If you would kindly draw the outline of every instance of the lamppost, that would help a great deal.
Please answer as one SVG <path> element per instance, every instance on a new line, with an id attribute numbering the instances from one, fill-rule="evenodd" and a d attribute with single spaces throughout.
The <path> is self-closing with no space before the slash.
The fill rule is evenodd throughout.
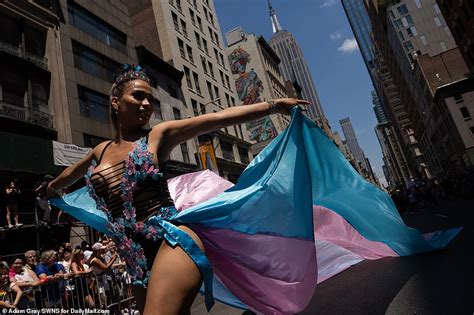
<path id="1" fill-rule="evenodd" d="M 195 143 L 196 148 L 196 152 L 198 159 L 198 166 L 199 170 L 202 170 L 202 163 L 201 156 L 199 150 L 199 145 L 198 136 L 197 136 L 193 138 Z M 206 107 L 207 106 L 210 104 L 214 104 L 216 106 L 221 109 L 225 109 L 220 105 L 216 105 L 215 102 L 220 101 L 220 97 L 215 99 L 214 99 L 202 105 L 201 109 L 198 114 L 198 116 L 202 114 Z"/>

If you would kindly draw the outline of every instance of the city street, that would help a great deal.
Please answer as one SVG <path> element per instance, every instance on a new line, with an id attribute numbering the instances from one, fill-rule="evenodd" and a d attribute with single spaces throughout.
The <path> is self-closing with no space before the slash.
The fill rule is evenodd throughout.
<path id="1" fill-rule="evenodd" d="M 424 232 L 429 232 L 463 225 L 464 229 L 447 250 L 400 258 L 386 258 L 374 261 L 366 261 L 354 266 L 319 285 L 309 306 L 302 314 L 472 314 L 474 310 L 474 254 L 472 250 L 474 239 L 474 200 L 468 201 L 447 202 L 435 208 L 423 210 L 413 214 L 405 215 L 404 219 L 407 224 Z M 241 310 L 234 309 L 218 303 L 210 314 L 242 314 Z M 199 297 L 192 310 L 192 314 L 206 314 L 202 299 Z"/>

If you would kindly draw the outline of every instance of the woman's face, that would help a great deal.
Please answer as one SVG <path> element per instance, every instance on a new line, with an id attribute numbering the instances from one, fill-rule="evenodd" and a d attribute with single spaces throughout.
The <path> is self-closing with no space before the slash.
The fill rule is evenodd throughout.
<path id="1" fill-rule="evenodd" d="M 9 282 L 9 276 L 8 269 L 2 266 L 0 269 L 0 283 L 4 284 Z"/>
<path id="2" fill-rule="evenodd" d="M 15 260 L 12 265 L 15 272 L 20 273 L 22 271 L 23 265 L 23 261 L 20 259 L 15 259 Z"/>
<path id="3" fill-rule="evenodd" d="M 123 92 L 123 94 L 119 99 L 115 98 L 112 99 L 112 106 L 119 111 L 118 118 L 122 126 L 129 127 L 142 127 L 147 124 L 154 110 L 154 99 L 150 85 L 146 82 L 142 80 L 133 80 L 126 83 L 127 84 Z"/>

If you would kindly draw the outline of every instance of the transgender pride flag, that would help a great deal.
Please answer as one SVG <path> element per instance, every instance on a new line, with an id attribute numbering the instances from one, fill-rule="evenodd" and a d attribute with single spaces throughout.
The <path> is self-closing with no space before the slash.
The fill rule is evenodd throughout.
<path id="1" fill-rule="evenodd" d="M 332 141 L 311 121 L 302 115 L 298 107 L 292 110 L 292 120 L 288 128 L 260 153 L 246 169 L 235 186 L 209 171 L 183 175 L 169 181 L 170 192 L 180 213 L 174 220 L 190 225 L 202 240 L 213 269 L 213 298 L 228 304 L 266 314 L 283 314 L 294 313 L 304 310 L 312 297 L 317 284 L 365 259 L 376 259 L 388 256 L 404 256 L 444 247 L 459 233 L 460 228 L 435 233 L 425 236 L 404 224 L 389 196 L 360 177 L 339 151 Z M 68 212 L 95 228 L 106 232 L 104 217 L 95 207 L 83 189 L 54 202 Z"/>

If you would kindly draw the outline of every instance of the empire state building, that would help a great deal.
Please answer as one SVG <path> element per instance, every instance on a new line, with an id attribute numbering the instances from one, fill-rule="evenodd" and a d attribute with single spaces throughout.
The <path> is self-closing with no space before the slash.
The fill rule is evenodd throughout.
<path id="1" fill-rule="evenodd" d="M 327 121 L 324 115 L 323 110 L 310 73 L 301 49 L 294 37 L 290 32 L 282 28 L 277 18 L 276 13 L 269 0 L 268 3 L 272 23 L 273 33 L 269 43 L 273 50 L 277 53 L 281 60 L 279 67 L 285 81 L 295 82 L 301 87 L 303 99 L 308 100 L 311 104 L 308 108 L 308 115 L 310 119 L 317 121 L 320 125 L 325 123 Z"/>

